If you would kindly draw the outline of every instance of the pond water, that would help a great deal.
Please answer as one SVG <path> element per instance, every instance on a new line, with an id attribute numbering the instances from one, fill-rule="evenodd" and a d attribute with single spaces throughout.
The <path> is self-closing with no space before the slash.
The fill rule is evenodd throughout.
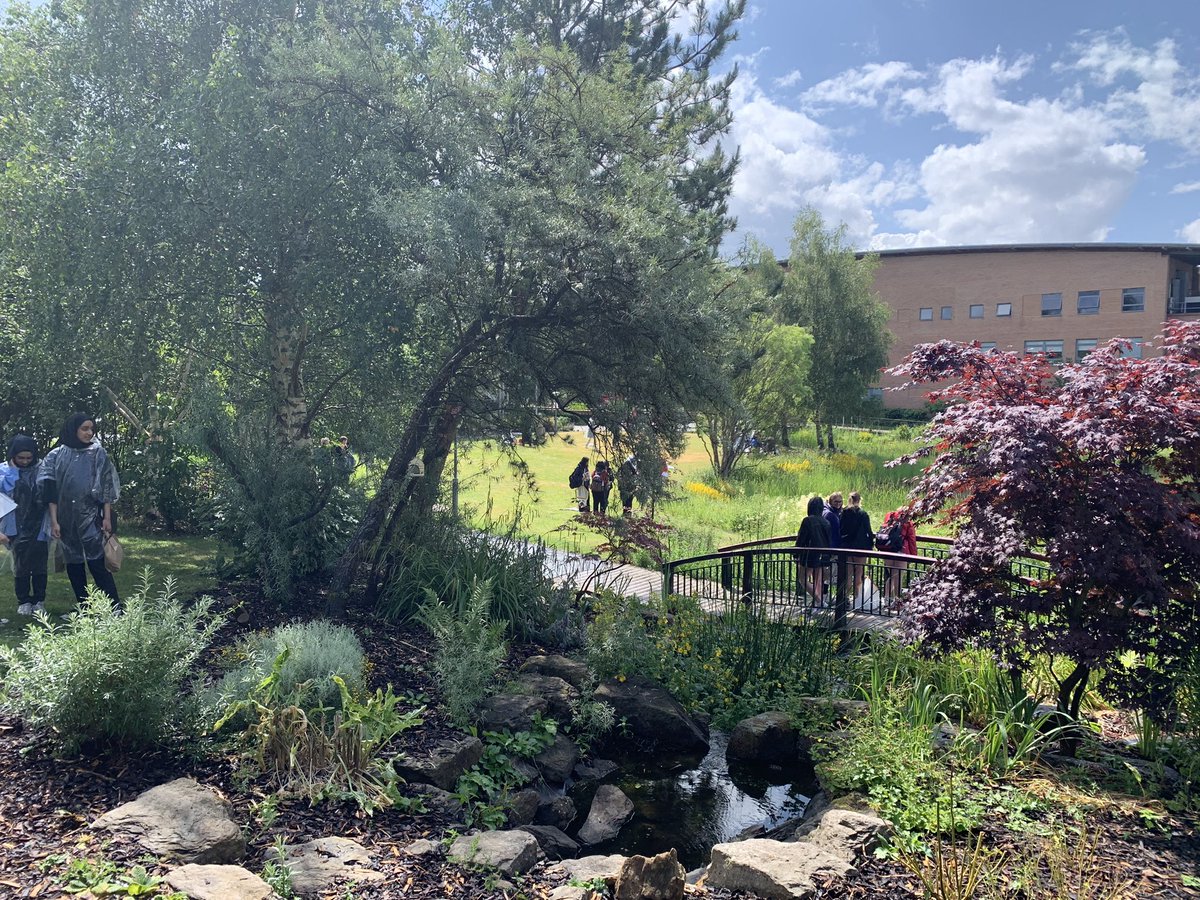
<path id="1" fill-rule="evenodd" d="M 708 863 L 712 845 L 726 842 L 756 825 L 769 829 L 801 816 L 818 787 L 812 768 L 786 769 L 726 763 L 727 734 L 712 732 L 709 752 L 702 758 L 660 758 L 627 762 L 616 774 L 605 780 L 618 786 L 634 802 L 635 815 L 614 840 L 586 848 L 583 854 L 653 855 L 676 847 L 682 864 L 688 871 Z M 571 792 L 578 809 L 587 811 L 596 786 L 592 784 Z"/>

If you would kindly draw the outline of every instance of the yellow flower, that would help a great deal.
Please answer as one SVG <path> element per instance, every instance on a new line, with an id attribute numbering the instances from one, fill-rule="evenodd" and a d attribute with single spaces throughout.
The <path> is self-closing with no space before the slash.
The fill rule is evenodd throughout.
<path id="1" fill-rule="evenodd" d="M 626 682 L 626 677 L 624 674 L 620 674 L 617 676 L 617 680 L 622 683 Z"/>

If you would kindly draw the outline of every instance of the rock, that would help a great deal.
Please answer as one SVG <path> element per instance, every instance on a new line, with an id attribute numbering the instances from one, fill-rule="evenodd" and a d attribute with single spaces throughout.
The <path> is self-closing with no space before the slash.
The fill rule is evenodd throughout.
<path id="1" fill-rule="evenodd" d="M 544 715 L 548 709 L 547 701 L 539 696 L 508 694 L 499 694 L 488 698 L 482 702 L 477 718 L 479 724 L 484 730 L 499 731 L 506 729 L 512 732 L 529 731 L 533 725 L 534 717 L 540 714 Z"/>
<path id="2" fill-rule="evenodd" d="M 507 817 L 508 824 L 512 827 L 517 827 L 532 824 L 539 808 L 540 796 L 536 790 L 529 788 L 518 791 L 510 796 Z"/>
<path id="3" fill-rule="evenodd" d="M 453 790 L 459 777 L 481 761 L 484 749 L 482 742 L 477 737 L 467 737 L 462 739 L 445 742 L 420 758 L 396 760 L 395 769 L 406 781 L 433 785 L 445 791 Z"/>
<path id="4" fill-rule="evenodd" d="M 889 829 L 888 822 L 871 812 L 844 808 L 836 805 L 819 815 L 816 827 L 804 839 L 808 844 L 851 858 L 855 855 L 868 853 L 875 849 L 880 839 Z"/>
<path id="5" fill-rule="evenodd" d="M 545 782 L 552 785 L 561 785 L 569 778 L 577 762 L 579 754 L 576 744 L 566 735 L 558 733 L 550 746 L 535 757 L 533 761 Z"/>
<path id="6" fill-rule="evenodd" d="M 602 780 L 618 770 L 618 765 L 614 761 L 603 759 L 595 759 L 588 763 L 578 763 L 575 767 L 573 772 L 575 779 L 579 781 Z"/>
<path id="7" fill-rule="evenodd" d="M 167 872 L 163 879 L 172 890 L 183 893 L 193 900 L 263 900 L 276 896 L 271 887 L 258 876 L 239 866 L 187 864 Z"/>
<path id="8" fill-rule="evenodd" d="M 519 676 L 513 683 L 512 690 L 518 693 L 541 697 L 546 700 L 550 717 L 563 724 L 571 723 L 572 715 L 572 705 L 578 701 L 580 696 L 579 690 L 560 677 L 533 673 L 526 673 Z"/>
<path id="9" fill-rule="evenodd" d="M 461 821 L 464 811 L 461 803 L 456 796 L 447 791 L 430 784 L 419 783 L 406 785 L 405 792 L 408 796 L 420 798 L 429 813 L 442 816 L 457 821 Z"/>
<path id="10" fill-rule="evenodd" d="M 540 774 L 537 768 L 531 761 L 523 759 L 515 759 L 510 762 L 513 773 L 517 778 L 520 784 L 526 784 L 537 782 L 540 778 Z"/>
<path id="11" fill-rule="evenodd" d="M 520 828 L 533 835 L 546 857 L 557 860 L 571 858 L 579 851 L 580 845 L 558 828 L 553 826 L 545 825 L 525 825 Z"/>
<path id="12" fill-rule="evenodd" d="M 93 825 L 97 828 L 134 837 L 139 844 L 155 855 L 170 860 L 200 864 L 219 864 L 235 862 L 245 856 L 246 844 L 240 828 L 231 818 L 231 805 L 212 789 L 201 785 L 191 778 L 181 778 L 147 790 L 132 801 L 122 805 L 101 816 Z"/>
<path id="13" fill-rule="evenodd" d="M 686 873 L 679 861 L 676 850 L 673 849 L 649 858 L 635 855 L 627 859 L 622 865 L 617 877 L 614 894 L 615 900 L 680 900 L 684 897 Z"/>
<path id="14" fill-rule="evenodd" d="M 300 844 L 286 846 L 282 860 L 275 847 L 269 848 L 265 854 L 266 859 L 276 861 L 288 867 L 293 892 L 301 897 L 320 895 L 344 881 L 365 882 L 379 881 L 384 878 L 383 874 L 370 867 L 372 863 L 371 857 L 362 845 L 348 838 L 332 836 L 317 839 Z"/>
<path id="15" fill-rule="evenodd" d="M 816 895 L 815 877 L 819 875 L 843 876 L 853 871 L 849 860 L 803 842 L 784 842 L 762 839 L 755 839 L 734 843 L 714 845 L 705 883 L 707 887 L 747 892 L 769 900 L 806 900 Z"/>
<path id="16" fill-rule="evenodd" d="M 589 889 L 568 884 L 557 886 L 552 890 L 548 896 L 548 900 L 591 900 L 596 896 L 594 892 Z"/>
<path id="17" fill-rule="evenodd" d="M 648 679 L 633 677 L 624 682 L 608 681 L 601 685 L 594 694 L 595 699 L 609 703 L 613 708 L 617 720 L 624 719 L 628 726 L 633 748 L 644 752 L 706 752 L 709 746 L 707 735 L 696 722 L 666 690 Z"/>
<path id="18" fill-rule="evenodd" d="M 578 838 L 582 844 L 595 844 L 616 836 L 624 824 L 632 817 L 634 810 L 633 802 L 617 787 L 610 785 L 602 785 L 597 790 L 584 825 L 579 829 Z"/>
<path id="19" fill-rule="evenodd" d="M 452 844 L 448 854 L 451 861 L 494 868 L 506 875 L 513 876 L 525 873 L 538 861 L 539 845 L 535 837 L 526 831 L 513 830 L 509 831 L 492 831 L 460 836 Z"/>
<path id="20" fill-rule="evenodd" d="M 569 828 L 577 813 L 574 802 L 568 797 L 560 796 L 541 803 L 534 818 L 534 824 L 552 826 L 562 830 Z"/>
<path id="21" fill-rule="evenodd" d="M 427 839 L 418 839 L 401 848 L 401 852 L 408 856 L 417 857 L 425 856 L 440 855 L 442 851 L 441 845 Z"/>
<path id="22" fill-rule="evenodd" d="M 578 691 L 583 691 L 591 685 L 592 675 L 586 663 L 559 655 L 539 656 L 530 656 L 521 666 L 518 672 L 558 677 L 568 683 Z"/>
<path id="23" fill-rule="evenodd" d="M 869 714 L 869 703 L 864 700 L 857 700 L 839 697 L 800 697 L 799 703 L 817 715 L 828 715 L 834 723 L 843 725 Z"/>
<path id="24" fill-rule="evenodd" d="M 594 855 L 575 859 L 565 860 L 547 867 L 546 874 L 551 877 L 564 877 L 569 880 L 579 882 L 587 882 L 598 878 L 614 882 L 626 857 L 619 855 L 606 856 Z"/>
<path id="25" fill-rule="evenodd" d="M 793 765 L 797 760 L 797 735 L 788 714 L 781 712 L 765 712 L 738 722 L 730 734 L 726 754 L 728 760 L 780 765 Z"/>

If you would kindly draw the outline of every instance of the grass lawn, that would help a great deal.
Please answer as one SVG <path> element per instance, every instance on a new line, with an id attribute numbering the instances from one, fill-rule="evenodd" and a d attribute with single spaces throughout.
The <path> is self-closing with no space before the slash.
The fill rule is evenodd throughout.
<path id="1" fill-rule="evenodd" d="M 215 539 L 207 536 L 181 535 L 166 535 L 123 529 L 119 535 L 126 552 L 124 565 L 115 578 L 121 595 L 132 593 L 144 568 L 149 566 L 158 585 L 169 575 L 175 578 L 179 597 L 188 597 L 214 585 L 213 564 L 216 548 Z M 16 614 L 16 603 L 10 566 L 0 571 L 0 621 L 0 642 L 12 646 L 21 641 L 25 625 L 33 620 Z M 52 573 L 49 577 L 46 605 L 52 619 L 75 608 L 75 601 L 66 573 Z"/>
<path id="2" fill-rule="evenodd" d="M 886 512 L 902 504 L 908 491 L 904 482 L 915 473 L 914 465 L 887 469 L 885 463 L 913 449 L 911 433 L 903 429 L 885 434 L 839 429 L 839 454 L 818 453 L 811 429 L 794 434 L 793 449 L 774 456 L 747 457 L 728 482 L 715 482 L 702 442 L 691 434 L 680 457 L 672 461 L 671 501 L 659 506 L 659 518 L 674 527 L 669 554 L 675 558 L 709 551 L 725 544 L 796 532 L 810 495 L 859 490 L 876 527 Z M 562 530 L 575 518 L 573 491 L 567 485 L 567 477 L 584 454 L 594 463 L 598 454 L 584 447 L 584 432 L 564 432 L 551 436 L 543 446 L 506 448 L 493 441 L 464 444 L 460 447 L 460 506 L 473 524 L 490 531 L 518 519 L 520 533 L 575 552 L 591 550 L 601 541 L 598 535 L 583 529 Z M 609 506 L 620 513 L 615 491 Z"/>

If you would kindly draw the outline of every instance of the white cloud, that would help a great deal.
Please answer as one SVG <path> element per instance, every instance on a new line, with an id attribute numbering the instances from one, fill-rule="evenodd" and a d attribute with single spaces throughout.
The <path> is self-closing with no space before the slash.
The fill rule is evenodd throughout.
<path id="1" fill-rule="evenodd" d="M 1200 243 L 1200 217 L 1180 229 L 1178 233 L 1179 237 L 1184 241 L 1190 243 Z"/>
<path id="2" fill-rule="evenodd" d="M 811 109 L 834 105 L 843 105 L 865 107 L 875 107 L 879 105 L 882 96 L 894 91 L 900 83 L 918 79 L 922 77 L 906 63 L 895 61 L 882 63 L 869 63 L 859 68 L 848 70 L 834 77 L 818 83 L 804 93 L 800 99 Z"/>
<path id="3" fill-rule="evenodd" d="M 802 75 L 799 69 L 793 69 L 783 76 L 774 80 L 775 87 L 786 88 L 791 87 L 799 83 L 802 79 Z"/>
<path id="4" fill-rule="evenodd" d="M 1173 186 L 1170 191 L 1171 195 L 1184 194 L 1200 191 L 1200 181 L 1194 181 L 1196 182 L 1179 183 Z"/>

